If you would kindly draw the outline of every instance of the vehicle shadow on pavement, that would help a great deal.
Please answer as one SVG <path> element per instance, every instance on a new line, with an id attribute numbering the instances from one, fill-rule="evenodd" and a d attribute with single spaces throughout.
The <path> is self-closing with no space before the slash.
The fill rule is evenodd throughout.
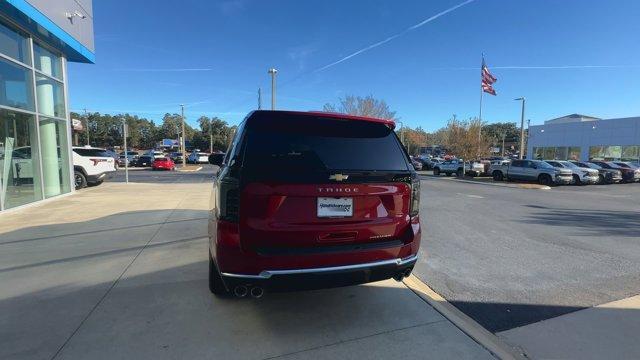
<path id="1" fill-rule="evenodd" d="M 638 238 L 640 233 L 640 212 L 634 211 L 598 210 L 554 208 L 536 205 L 524 205 L 531 208 L 539 209 L 540 211 L 531 215 L 527 218 L 519 221 L 526 223 L 541 225 L 572 227 L 577 230 L 576 235 L 585 235 L 618 236 Z"/>

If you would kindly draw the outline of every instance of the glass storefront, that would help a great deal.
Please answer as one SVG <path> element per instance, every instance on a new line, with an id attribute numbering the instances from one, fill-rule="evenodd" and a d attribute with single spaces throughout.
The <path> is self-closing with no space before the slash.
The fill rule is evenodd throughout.
<path id="1" fill-rule="evenodd" d="M 611 145 L 609 146 L 591 146 L 589 149 L 589 159 L 592 160 L 617 161 L 621 161 L 640 162 L 640 145 L 620 146 Z"/>
<path id="2" fill-rule="evenodd" d="M 35 124 L 35 116 L 6 110 L 0 108 L 0 200 L 2 204 L 2 208 L 7 209 L 33 202 L 42 199 L 41 181 L 39 165 L 37 131 Z"/>
<path id="3" fill-rule="evenodd" d="M 64 58 L 52 50 L 39 43 L 25 33 L 0 20 L 0 210 L 8 209 L 66 193 L 71 192 L 71 172 L 69 140 L 69 125 L 66 106 L 64 78 Z"/>
<path id="4" fill-rule="evenodd" d="M 581 147 L 560 147 L 533 147 L 534 159 L 543 160 L 580 160 Z"/>

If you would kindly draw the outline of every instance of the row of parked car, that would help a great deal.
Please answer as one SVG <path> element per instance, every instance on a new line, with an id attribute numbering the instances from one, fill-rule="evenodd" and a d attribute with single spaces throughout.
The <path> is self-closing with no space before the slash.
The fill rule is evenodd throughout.
<path id="1" fill-rule="evenodd" d="M 588 161 L 566 160 L 522 160 L 497 157 L 477 161 L 465 162 L 455 158 L 449 159 L 412 157 L 416 170 L 433 169 L 433 175 L 449 175 L 491 176 L 496 181 L 507 181 L 511 180 L 532 181 L 547 185 L 562 184 L 577 184 L 575 185 L 624 183 L 640 182 L 640 164 L 631 162 L 595 160 Z"/>
<path id="2" fill-rule="evenodd" d="M 166 153 L 159 150 L 149 150 L 141 155 L 136 151 L 121 152 L 117 157 L 118 166 L 124 166 L 126 163 L 128 166 L 143 167 L 151 167 L 156 159 L 169 159 L 174 163 L 182 163 L 184 155 L 180 152 L 170 152 Z M 193 164 L 203 164 L 208 162 L 209 153 L 202 152 L 196 149 L 187 156 L 186 163 Z"/>
<path id="3" fill-rule="evenodd" d="M 562 185 L 573 184 L 577 185 L 598 184 L 629 183 L 640 182 L 640 166 L 631 162 L 615 161 L 603 161 L 595 160 L 587 161 L 565 160 L 513 160 L 493 163 L 490 167 L 490 173 L 495 181 L 507 181 L 512 180 L 533 181 L 545 185 Z"/>

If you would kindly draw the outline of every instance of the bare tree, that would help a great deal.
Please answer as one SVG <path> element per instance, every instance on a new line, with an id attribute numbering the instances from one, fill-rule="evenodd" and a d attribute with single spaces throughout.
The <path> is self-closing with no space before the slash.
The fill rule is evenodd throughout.
<path id="1" fill-rule="evenodd" d="M 480 138 L 479 135 L 482 122 L 476 118 L 465 121 L 461 121 L 454 118 L 449 121 L 445 130 L 445 138 L 444 145 L 454 154 L 460 158 L 467 160 L 477 159 L 489 154 L 490 150 L 489 139 L 484 137 Z"/>
<path id="2" fill-rule="evenodd" d="M 337 112 L 352 115 L 365 116 L 386 119 L 397 120 L 396 112 L 390 110 L 386 102 L 383 100 L 375 99 L 371 94 L 365 97 L 361 97 L 352 95 L 348 95 L 344 98 L 339 99 L 339 103 L 337 105 L 328 103 L 324 105 L 323 110 L 329 112 Z"/>

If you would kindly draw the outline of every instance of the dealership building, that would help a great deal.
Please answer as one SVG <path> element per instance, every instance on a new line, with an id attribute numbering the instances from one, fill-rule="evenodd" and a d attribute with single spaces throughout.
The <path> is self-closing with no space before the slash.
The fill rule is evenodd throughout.
<path id="1" fill-rule="evenodd" d="M 67 62 L 94 63 L 94 55 L 92 1 L 85 0 L 0 0 L 0 211 L 19 207 L 73 191 L 73 171 L 71 151 L 71 130 L 69 114 L 67 83 Z"/>
<path id="2" fill-rule="evenodd" d="M 640 117 L 604 119 L 578 114 L 574 114 L 546 121 L 543 125 L 530 126 L 527 149 L 528 159 L 559 159 L 564 160 L 571 159 L 587 161 L 592 160 L 614 160 L 640 162 Z"/>

